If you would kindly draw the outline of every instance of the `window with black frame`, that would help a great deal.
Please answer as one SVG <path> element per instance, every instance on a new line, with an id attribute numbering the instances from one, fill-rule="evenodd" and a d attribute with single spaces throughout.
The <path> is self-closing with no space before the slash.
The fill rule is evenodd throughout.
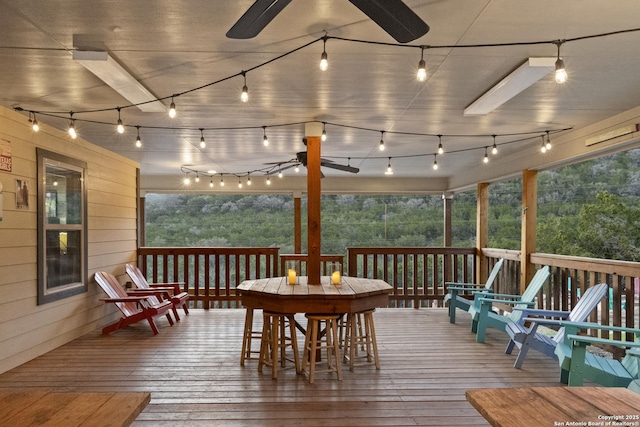
<path id="1" fill-rule="evenodd" d="M 66 156 L 44 150 L 38 148 L 38 274 L 38 304 L 43 304 L 81 293 L 87 291 L 87 231 L 86 188 L 86 163 Z"/>

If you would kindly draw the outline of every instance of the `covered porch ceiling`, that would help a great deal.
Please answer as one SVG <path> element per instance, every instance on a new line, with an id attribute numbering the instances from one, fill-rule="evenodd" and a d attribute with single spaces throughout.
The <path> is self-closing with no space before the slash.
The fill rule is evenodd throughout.
<path id="1" fill-rule="evenodd" d="M 30 116 L 65 132 L 72 112 L 79 137 L 140 162 L 142 191 L 268 191 L 277 192 L 306 191 L 305 172 L 287 168 L 284 179 L 277 179 L 278 163 L 296 159 L 296 153 L 304 150 L 305 123 L 323 122 L 328 138 L 322 145 L 323 158 L 360 168 L 358 175 L 324 167 L 323 192 L 443 193 L 460 191 L 476 184 L 519 175 L 523 169 L 540 169 L 638 145 L 640 82 L 640 31 L 636 31 L 640 7 L 636 0 L 621 0 L 604 4 L 596 0 L 539 1 L 509 0 L 405 0 L 406 4 L 431 27 L 427 34 L 407 43 L 399 43 L 347 0 L 292 1 L 256 37 L 244 40 L 227 38 L 226 33 L 254 1 L 127 1 L 111 0 L 53 2 L 32 0 L 13 2 L 0 0 L 0 104 L 23 112 L 26 126 Z M 465 108 L 531 57 L 557 57 L 555 41 L 564 41 L 559 48 L 569 76 L 566 84 L 556 84 L 552 71 L 488 114 L 464 115 Z M 72 57 L 78 50 L 106 52 L 168 109 L 173 97 L 178 115 L 171 120 L 166 111 L 144 113 Z M 187 169 L 200 176 L 202 182 L 184 188 L 181 178 Z M 427 76 L 425 83 L 415 79 L 423 47 Z M 318 69 L 325 34 L 329 67 L 325 72 Z M 542 138 L 548 131 L 554 147 L 544 155 L 540 152 Z M 244 71 L 249 92 L 249 102 L 240 102 Z M 115 131 L 118 110 L 126 129 L 122 136 Z M 383 174 L 390 163 L 395 174 Z M 134 146 L 139 132 L 143 147 Z M 495 140 L 499 154 L 490 154 Z M 266 174 L 271 174 L 271 186 L 266 186 Z M 440 141 L 445 153 L 436 155 Z M 253 186 L 245 185 L 249 172 Z M 487 149 L 490 162 L 482 163 Z M 271 144 L 262 145 L 265 133 Z M 378 150 L 383 138 L 386 150 Z"/>

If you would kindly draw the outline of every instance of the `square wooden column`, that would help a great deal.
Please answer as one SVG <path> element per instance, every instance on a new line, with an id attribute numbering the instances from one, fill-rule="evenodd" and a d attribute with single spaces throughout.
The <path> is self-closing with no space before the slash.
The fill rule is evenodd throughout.
<path id="1" fill-rule="evenodd" d="M 522 199 L 522 211 L 521 250 L 521 275 L 520 288 L 522 293 L 535 274 L 535 265 L 530 263 L 530 254 L 536 252 L 536 235 L 537 213 L 537 171 L 533 170 L 523 170 Z"/>
<path id="2" fill-rule="evenodd" d="M 476 244 L 477 254 L 476 258 L 477 272 L 476 283 L 480 283 L 485 282 L 488 274 L 487 266 L 483 259 L 482 253 L 482 249 L 487 247 L 488 243 L 488 191 L 489 183 L 479 183 L 477 186 L 477 215 L 476 238 Z"/>
<path id="3" fill-rule="evenodd" d="M 307 267 L 308 283 L 311 285 L 320 285 L 321 227 L 321 172 L 320 168 L 321 146 L 321 139 L 322 127 L 319 122 L 305 124 L 305 131 L 307 138 L 307 180 L 308 202 L 308 254 Z"/>

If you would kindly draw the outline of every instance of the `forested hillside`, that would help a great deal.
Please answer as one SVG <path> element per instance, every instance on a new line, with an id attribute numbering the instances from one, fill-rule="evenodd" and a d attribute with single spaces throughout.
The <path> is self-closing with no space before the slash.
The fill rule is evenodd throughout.
<path id="1" fill-rule="evenodd" d="M 538 174 L 538 252 L 640 261 L 640 150 L 634 150 Z M 282 253 L 293 253 L 293 199 L 291 195 L 224 195 L 148 194 L 146 198 L 146 246 L 277 246 Z M 345 253 L 345 248 L 351 246 L 443 246 L 443 202 L 441 196 L 323 195 L 322 200 L 322 253 Z M 492 184 L 489 191 L 490 209 L 490 247 L 520 250 L 521 180 Z M 453 246 L 475 246 L 476 196 L 475 191 L 455 195 L 453 201 Z M 306 201 L 303 197 L 303 218 L 306 218 Z M 303 237 L 306 225 L 303 220 Z"/>

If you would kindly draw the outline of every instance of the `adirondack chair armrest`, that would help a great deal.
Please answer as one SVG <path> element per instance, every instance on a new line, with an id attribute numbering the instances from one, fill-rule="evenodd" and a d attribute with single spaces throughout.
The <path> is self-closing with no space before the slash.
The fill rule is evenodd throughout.
<path id="1" fill-rule="evenodd" d="M 551 326 L 560 326 L 560 322 L 562 322 L 558 319 L 555 319 L 537 318 L 523 317 L 525 318 L 521 318 L 522 322 L 529 322 L 534 323 L 538 325 Z"/>
<path id="2" fill-rule="evenodd" d="M 138 296 L 140 297 L 132 296 L 127 297 L 117 298 L 108 298 L 100 299 L 100 301 L 104 301 L 106 303 L 116 303 L 120 302 L 124 303 L 131 302 L 137 303 L 140 307 L 145 308 L 149 306 L 146 296 Z"/>
<path id="3" fill-rule="evenodd" d="M 545 310 L 543 309 L 535 309 L 520 307 L 515 307 L 514 310 L 518 310 L 523 312 L 523 317 L 539 316 L 540 317 L 548 317 L 566 319 L 570 315 L 570 311 Z M 527 319 L 530 320 L 539 320 L 537 319 Z"/>
<path id="4" fill-rule="evenodd" d="M 136 288 L 138 289 L 132 289 L 127 291 L 128 296 L 129 295 L 154 296 L 162 298 L 166 296 L 170 297 L 168 290 L 143 289 Z"/>
<path id="5" fill-rule="evenodd" d="M 636 348 L 640 348 L 640 342 L 634 341 L 630 341 L 614 340 L 595 337 L 580 335 L 568 334 L 567 339 L 574 343 L 586 345 L 591 344 L 598 344 L 622 347 Z"/>
<path id="6" fill-rule="evenodd" d="M 479 292 L 475 293 L 475 299 L 482 298 L 491 298 L 504 300 L 509 299 L 514 299 L 518 300 L 521 299 L 521 295 L 507 294 L 503 294 L 488 292 Z"/>
<path id="7" fill-rule="evenodd" d="M 477 300 L 482 304 L 487 303 L 497 303 L 509 305 L 523 304 L 529 306 L 533 306 L 537 303 L 534 301 L 527 302 L 523 301 L 505 300 L 497 298 L 486 298 L 482 297 Z"/>
<path id="8" fill-rule="evenodd" d="M 144 296 L 137 297 L 135 296 L 128 296 L 130 297 L 112 298 L 106 298 L 100 299 L 100 301 L 109 302 L 130 302 L 145 301 L 147 298 Z"/>
<path id="9" fill-rule="evenodd" d="M 599 323 L 583 322 L 576 322 L 562 321 L 558 321 L 560 326 L 565 327 L 566 334 L 564 340 L 565 344 L 570 344 L 569 335 L 577 336 L 579 330 L 594 329 L 612 332 L 620 332 L 632 334 L 640 337 L 640 329 L 605 325 L 597 324 Z M 603 337 L 598 339 L 604 339 Z"/>
<path id="10" fill-rule="evenodd" d="M 481 289 L 486 287 L 486 284 L 463 283 L 454 282 L 446 282 L 447 289 L 455 288 L 460 289 Z"/>
<path id="11" fill-rule="evenodd" d="M 175 293 L 180 293 L 185 284 L 184 282 L 165 282 L 163 283 L 159 283 L 149 284 L 149 286 L 154 287 L 167 287 L 172 288 Z"/>
<path id="12" fill-rule="evenodd" d="M 174 289 L 174 287 L 163 286 L 159 286 L 155 284 L 150 284 L 150 287 L 153 289 L 140 289 L 142 288 L 132 289 L 132 291 L 136 291 L 136 292 L 148 290 L 147 291 L 153 290 L 158 291 L 173 291 Z"/>

